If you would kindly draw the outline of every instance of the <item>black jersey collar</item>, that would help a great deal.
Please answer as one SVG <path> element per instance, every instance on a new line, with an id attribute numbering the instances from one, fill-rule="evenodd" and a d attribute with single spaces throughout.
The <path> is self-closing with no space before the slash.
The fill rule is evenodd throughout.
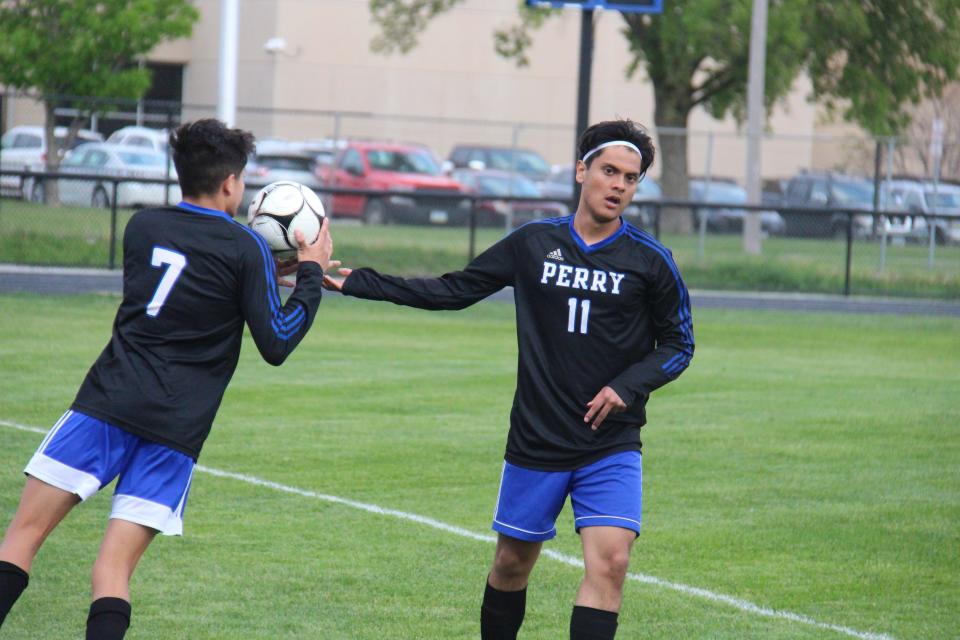
<path id="1" fill-rule="evenodd" d="M 610 244 L 626 232 L 627 226 L 621 216 L 620 221 L 620 226 L 616 232 L 607 238 L 589 246 L 578 234 L 574 227 L 574 223 L 575 215 L 570 215 L 568 225 L 569 231 L 572 237 L 583 251 L 590 253 L 598 250 Z"/>

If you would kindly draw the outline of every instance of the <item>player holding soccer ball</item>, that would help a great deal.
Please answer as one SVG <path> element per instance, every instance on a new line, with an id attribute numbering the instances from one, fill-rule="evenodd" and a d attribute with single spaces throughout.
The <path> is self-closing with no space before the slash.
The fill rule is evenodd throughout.
<path id="1" fill-rule="evenodd" d="M 326 285 L 347 295 L 434 310 L 464 308 L 507 286 L 514 286 L 519 350 L 518 376 L 502 477 L 493 523 L 499 537 L 481 608 L 481 637 L 485 640 L 515 639 L 524 617 L 527 582 L 544 542 L 556 536 L 555 521 L 569 494 L 583 547 L 585 571 L 569 624 L 572 640 L 614 638 L 631 548 L 641 526 L 641 463 L 639 431 L 645 420 L 644 404 L 652 391 L 678 377 L 692 359 L 694 345 L 689 296 L 670 252 L 652 237 L 620 218 L 655 156 L 651 138 L 630 120 L 601 122 L 587 129 L 580 138 L 576 178 L 584 187 L 574 216 L 537 221 L 523 226 L 481 254 L 463 270 L 428 279 L 406 279 L 380 274 L 371 269 L 339 270 L 346 279 L 325 277 Z"/>
<path id="2" fill-rule="evenodd" d="M 131 615 L 129 581 L 139 559 L 156 534 L 180 535 L 193 468 L 238 360 L 245 322 L 264 360 L 279 366 L 303 338 L 315 318 L 321 298 L 323 273 L 330 262 L 332 243 L 325 219 L 315 240 L 307 243 L 299 233 L 298 266 L 285 265 L 281 273 L 298 273 L 296 286 L 284 305 L 278 294 L 276 263 L 262 238 L 234 219 L 244 191 L 244 166 L 253 147 L 253 135 L 209 118 L 180 126 L 169 138 L 184 200 L 176 206 L 140 211 L 129 220 L 124 237 L 123 298 L 114 323 L 111 340 L 88 373 L 69 411 L 54 425 L 25 469 L 27 479 L 20 503 L 0 547 L 0 624 L 26 586 L 32 561 L 47 536 L 77 503 L 87 498 L 118 476 L 111 514 L 92 573 L 92 598 L 86 632 L 88 640 L 112 640 L 124 637 Z"/>

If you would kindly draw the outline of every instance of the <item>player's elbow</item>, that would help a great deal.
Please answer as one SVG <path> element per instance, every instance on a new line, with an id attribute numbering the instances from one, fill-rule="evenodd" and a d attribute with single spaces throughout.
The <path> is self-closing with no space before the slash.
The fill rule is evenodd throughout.
<path id="1" fill-rule="evenodd" d="M 269 364 L 273 366 L 279 366 L 283 364 L 287 358 L 289 352 L 285 350 L 262 350 L 261 353 L 262 358 Z"/>

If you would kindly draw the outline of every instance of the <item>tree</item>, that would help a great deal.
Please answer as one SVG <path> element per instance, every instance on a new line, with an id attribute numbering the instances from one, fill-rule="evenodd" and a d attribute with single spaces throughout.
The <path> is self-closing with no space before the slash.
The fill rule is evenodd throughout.
<path id="1" fill-rule="evenodd" d="M 911 121 L 898 142 L 893 157 L 893 169 L 896 174 L 919 176 L 926 179 L 960 180 L 960 84 L 954 83 L 945 89 L 941 96 L 923 102 L 911 113 Z M 939 119 L 943 124 L 943 134 L 944 140 L 940 168 L 940 176 L 935 175 L 937 168 L 935 159 L 931 153 L 931 138 L 934 121 Z"/>
<path id="2" fill-rule="evenodd" d="M 877 135 L 894 135 L 909 122 L 909 106 L 939 93 L 945 83 L 957 77 L 960 64 L 960 3 L 951 0 L 770 0 L 767 46 L 766 99 L 768 107 L 788 93 L 796 77 L 805 70 L 814 84 L 811 98 L 825 105 L 829 110 Z M 632 57 L 626 71 L 629 78 L 643 70 L 654 88 L 656 128 L 686 128 L 691 111 L 700 105 L 717 119 L 729 114 L 741 120 L 745 115 L 751 9 L 751 0 L 665 0 L 663 15 L 621 14 Z M 373 49 L 386 53 L 409 51 L 431 18 L 457 5 L 463 0 L 369 0 L 373 19 L 382 28 Z M 686 135 L 659 135 L 664 195 L 686 199 L 688 175 Z M 519 24 L 495 34 L 495 50 L 522 65 L 527 63 L 525 52 L 532 40 L 531 32 L 555 10 L 529 9 L 521 4 Z M 687 231 L 692 226 L 690 215 L 671 211 L 662 224 L 664 230 Z"/>
<path id="3" fill-rule="evenodd" d="M 138 60 L 165 39 L 189 36 L 199 15 L 189 0 L 0 0 L 0 83 L 12 88 L 32 91 L 43 102 L 45 113 L 46 169 L 55 172 L 60 164 L 61 152 L 54 135 L 55 109 L 68 103 L 78 111 L 70 124 L 64 146 L 69 148 L 87 117 L 105 107 L 104 98 L 140 99 L 151 83 L 149 70 L 138 67 Z M 47 201 L 57 203 L 58 197 L 55 188 L 45 190 Z"/>

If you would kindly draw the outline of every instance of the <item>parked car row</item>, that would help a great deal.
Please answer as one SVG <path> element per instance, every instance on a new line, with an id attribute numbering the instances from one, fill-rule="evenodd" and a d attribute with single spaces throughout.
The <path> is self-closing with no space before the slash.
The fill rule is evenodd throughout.
<path id="1" fill-rule="evenodd" d="M 245 207 L 261 187 L 278 180 L 292 180 L 321 191 L 325 187 L 391 192 L 387 195 L 329 193 L 322 196 L 332 216 L 358 219 L 368 223 L 463 224 L 470 218 L 470 200 L 450 196 L 461 194 L 488 196 L 477 201 L 478 224 L 492 226 L 517 225 L 538 217 L 565 215 L 573 205 L 573 164 L 551 166 L 541 155 L 529 149 L 483 145 L 456 145 L 443 163 L 426 146 L 367 140 L 319 139 L 299 141 L 264 139 L 247 161 Z M 946 218 L 924 218 L 933 214 L 960 215 L 960 186 L 907 180 L 884 181 L 879 197 L 881 210 L 897 213 L 874 217 L 874 187 L 871 180 L 834 172 L 803 172 L 789 179 L 765 181 L 762 202 L 768 208 L 760 213 L 761 229 L 769 235 L 816 236 L 846 235 L 849 222 L 856 237 L 890 237 L 921 241 L 933 234 L 937 242 L 960 242 L 960 222 Z M 169 157 L 168 130 L 131 126 L 114 131 L 104 143 L 101 133 L 81 129 L 60 163 L 64 176 L 55 181 L 61 202 L 71 204 L 110 206 L 113 194 L 109 178 L 177 178 Z M 688 200 L 712 205 L 692 207 L 693 223 L 714 232 L 740 233 L 746 214 L 746 189 L 727 179 L 690 179 Z M 0 138 L 0 169 L 43 171 L 47 157 L 44 132 L 41 126 L 14 126 Z M 131 181 L 121 182 L 117 195 L 118 206 L 152 206 L 180 200 L 179 187 Z M 662 191 L 655 180 L 647 176 L 641 181 L 624 217 L 640 226 L 651 228 Z M 42 201 L 52 184 L 48 179 L 3 176 L 0 186 L 5 193 L 15 192 L 30 200 Z M 103 175 L 103 180 L 70 180 L 69 173 Z M 66 140 L 67 128 L 58 126 L 54 131 L 61 145 Z"/>
<path id="2" fill-rule="evenodd" d="M 45 167 L 47 148 L 44 127 L 40 126 L 25 125 L 10 128 L 0 139 L 0 169 L 8 171 L 41 170 Z M 70 148 L 65 148 L 68 129 L 62 126 L 54 128 L 54 136 L 63 155 L 80 145 L 89 142 L 101 142 L 105 139 L 100 133 L 83 129 L 79 130 Z M 0 193 L 19 193 L 21 185 L 19 176 L 0 176 Z"/>
<path id="3" fill-rule="evenodd" d="M 705 223 L 708 230 L 721 233 L 738 233 L 742 231 L 747 212 L 741 205 L 748 203 L 748 194 L 744 188 L 732 182 L 712 180 L 695 179 L 689 181 L 689 196 L 691 201 L 729 205 L 721 207 L 697 207 L 694 211 L 694 220 L 697 225 Z M 771 210 L 760 211 L 761 230 L 770 235 L 783 235 L 786 230 L 786 222 L 779 212 Z"/>
<path id="4" fill-rule="evenodd" d="M 18 176 L 3 176 L 1 183 L 4 192 L 17 194 L 30 201 L 44 202 L 47 193 L 55 188 L 59 202 L 66 204 L 110 208 L 114 194 L 112 178 L 121 178 L 116 194 L 117 205 L 121 207 L 145 207 L 180 201 L 180 186 L 138 182 L 127 178 L 176 179 L 176 173 L 168 157 L 168 131 L 132 126 L 118 129 L 104 142 L 101 133 L 80 129 L 70 147 L 65 146 L 68 131 L 66 127 L 56 127 L 54 131 L 62 157 L 60 164 L 61 177 L 55 179 L 38 177 L 22 179 Z M 0 140 L 0 166 L 5 170 L 43 172 L 46 168 L 46 143 L 43 126 L 20 126 L 11 128 Z M 68 174 L 102 175 L 102 179 L 70 179 Z"/>
<path id="5" fill-rule="evenodd" d="M 888 211 L 903 212 L 903 215 L 884 217 L 882 230 L 887 236 L 901 237 L 907 240 L 922 242 L 928 240 L 932 229 L 935 242 L 939 244 L 950 243 L 960 243 L 960 219 L 951 220 L 947 218 L 928 218 L 924 216 L 942 214 L 960 216 L 960 186 L 912 180 L 891 180 L 882 184 L 881 193 L 881 208 Z"/>
<path id="6" fill-rule="evenodd" d="M 168 161 L 166 154 L 143 148 L 107 143 L 88 143 L 77 147 L 67 155 L 60 165 L 61 177 L 53 179 L 31 178 L 25 181 L 23 188 L 28 200 L 35 202 L 45 202 L 46 192 L 55 183 L 60 203 L 105 208 L 112 207 L 114 194 L 112 178 L 124 178 L 116 186 L 116 206 L 121 207 L 138 208 L 162 205 L 166 202 L 175 203 L 181 200 L 181 192 L 178 184 L 171 184 L 139 182 L 131 178 L 169 179 L 176 180 L 176 170 Z M 70 174 L 96 175 L 105 178 L 98 180 L 69 178 Z"/>
<path id="7" fill-rule="evenodd" d="M 875 238 L 883 236 L 911 241 L 926 241 L 929 237 L 931 223 L 936 243 L 960 242 L 960 220 L 945 217 L 928 219 L 924 215 L 960 216 L 960 186 L 949 184 L 938 184 L 916 180 L 884 180 L 881 184 L 877 200 L 878 209 L 893 214 L 873 216 L 875 190 L 873 181 L 836 172 L 803 172 L 785 182 L 782 193 L 776 205 L 787 220 L 787 235 L 804 236 L 846 236 L 848 223 L 852 222 L 853 236 Z M 831 212 L 828 216 L 795 208 L 821 209 Z M 774 195 L 770 193 L 768 202 L 773 203 Z"/>

